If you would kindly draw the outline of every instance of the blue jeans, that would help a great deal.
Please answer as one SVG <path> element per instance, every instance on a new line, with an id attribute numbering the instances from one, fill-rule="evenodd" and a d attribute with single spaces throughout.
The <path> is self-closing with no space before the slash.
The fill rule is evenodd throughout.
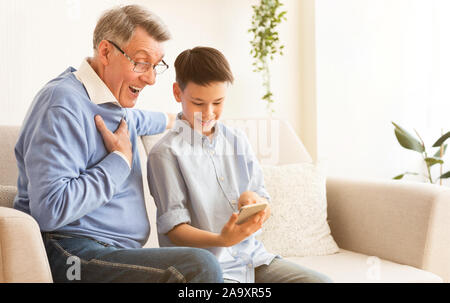
<path id="1" fill-rule="evenodd" d="M 43 233 L 43 238 L 54 282 L 162 282 L 219 283 L 223 282 L 222 272 L 215 256 L 208 251 L 203 249 L 183 247 L 149 248 L 125 249 L 116 247 L 85 237 L 56 233 Z"/>

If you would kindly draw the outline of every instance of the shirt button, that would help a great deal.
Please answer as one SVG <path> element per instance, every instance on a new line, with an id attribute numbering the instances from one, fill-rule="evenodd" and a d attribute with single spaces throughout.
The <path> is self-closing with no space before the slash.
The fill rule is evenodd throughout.
<path id="1" fill-rule="evenodd" d="M 219 178 L 220 181 L 224 181 L 224 178 L 222 177 Z"/>
<path id="2" fill-rule="evenodd" d="M 252 264 L 249 263 L 247 266 L 249 267 L 247 268 L 252 268 Z"/>
<path id="3" fill-rule="evenodd" d="M 214 153 L 214 150 L 211 150 L 210 153 L 212 155 L 214 155 L 215 151 Z"/>

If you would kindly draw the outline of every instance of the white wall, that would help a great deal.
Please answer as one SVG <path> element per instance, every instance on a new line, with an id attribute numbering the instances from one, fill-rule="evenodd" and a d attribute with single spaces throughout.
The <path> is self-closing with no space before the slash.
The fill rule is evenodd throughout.
<path id="1" fill-rule="evenodd" d="M 182 50 L 199 45 L 215 47 L 222 51 L 229 60 L 236 79 L 235 84 L 230 90 L 224 117 L 262 116 L 266 114 L 265 105 L 259 100 L 263 93 L 260 76 L 252 72 L 249 40 L 251 36 L 247 31 L 251 24 L 252 6 L 257 0 L 144 0 L 138 1 L 90 0 L 42 0 L 38 1 L 20 0 L 14 1 L 0 0 L 0 82 L 2 94 L 0 101 L 0 124 L 20 124 L 33 97 L 44 84 L 70 66 L 77 68 L 84 57 L 92 55 L 92 35 L 97 19 L 104 10 L 116 4 L 136 3 L 144 5 L 158 14 L 168 25 L 174 38 L 167 43 L 166 62 L 172 66 L 167 72 L 159 77 L 155 86 L 145 88 L 136 107 L 156 110 L 176 112 L 180 109 L 172 96 L 172 84 L 175 77 L 173 63 L 176 57 Z M 300 133 L 299 69 L 300 59 L 298 55 L 299 51 L 298 24 L 299 0 L 287 0 L 285 7 L 288 11 L 288 21 L 280 27 L 280 35 L 286 46 L 285 56 L 277 57 L 273 69 L 273 92 L 277 101 L 276 110 L 278 116 L 288 119 L 296 131 Z"/>
<path id="2" fill-rule="evenodd" d="M 286 46 L 285 55 L 272 64 L 273 84 L 277 115 L 288 120 L 303 140 L 309 152 L 327 168 L 330 175 L 389 178 L 406 170 L 422 170 L 419 154 L 401 149 L 394 136 L 391 120 L 412 131 L 416 127 L 429 147 L 438 136 L 442 128 L 445 132 L 450 130 L 450 92 L 448 88 L 450 81 L 450 0 L 284 0 L 288 21 L 280 26 L 280 35 Z M 170 93 L 174 76 L 173 63 L 178 53 L 185 49 L 198 45 L 212 46 L 221 50 L 230 61 L 236 80 L 230 91 L 224 117 L 260 116 L 265 114 L 265 105 L 259 100 L 263 93 L 260 76 L 252 72 L 248 29 L 251 24 L 251 6 L 258 0 L 150 0 L 130 1 L 108 0 L 63 0 L 17 1 L 0 0 L 0 86 L 2 93 L 0 100 L 0 124 L 20 124 L 33 97 L 42 86 L 70 65 L 77 68 L 83 58 L 92 54 L 92 33 L 97 19 L 104 10 L 116 4 L 136 3 L 145 5 L 162 17 L 169 26 L 174 39 L 168 43 L 166 58 L 172 68 L 158 78 L 156 86 L 145 88 L 137 107 L 174 112 L 180 110 Z"/>
<path id="3" fill-rule="evenodd" d="M 442 127 L 445 133 L 450 130 L 450 57 L 450 0 L 318 0 L 315 7 L 316 31 L 317 96 L 318 158 L 328 167 L 328 174 L 352 177 L 367 177 L 390 178 L 407 170 L 423 170 L 419 154 L 401 148 L 395 138 L 391 121 L 396 122 L 414 134 L 414 127 L 425 141 L 426 146 L 431 146 L 440 135 Z M 447 164 L 445 171 L 450 168 Z"/>

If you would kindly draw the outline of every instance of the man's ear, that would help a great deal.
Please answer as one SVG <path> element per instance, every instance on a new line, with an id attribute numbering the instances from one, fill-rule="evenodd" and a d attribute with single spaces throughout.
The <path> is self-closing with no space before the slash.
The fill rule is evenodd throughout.
<path id="1" fill-rule="evenodd" d="M 112 55 L 112 46 L 108 41 L 104 40 L 102 40 L 99 44 L 97 48 L 97 55 L 101 63 L 105 66 L 106 66 L 109 64 L 111 53 Z"/>
<path id="2" fill-rule="evenodd" d="M 173 94 L 177 102 L 181 102 L 182 101 L 181 98 L 182 91 L 177 82 L 174 82 L 173 85 Z"/>

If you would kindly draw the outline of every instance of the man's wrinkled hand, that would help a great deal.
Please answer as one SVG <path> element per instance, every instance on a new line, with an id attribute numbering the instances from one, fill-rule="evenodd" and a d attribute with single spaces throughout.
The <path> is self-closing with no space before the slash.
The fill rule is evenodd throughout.
<path id="1" fill-rule="evenodd" d="M 119 151 L 128 159 L 130 164 L 132 163 L 132 146 L 128 129 L 126 121 L 122 119 L 118 128 L 114 133 L 109 130 L 106 126 L 101 116 L 96 114 L 95 118 L 95 122 L 98 130 L 102 136 L 105 147 L 109 153 L 110 152 Z"/>

